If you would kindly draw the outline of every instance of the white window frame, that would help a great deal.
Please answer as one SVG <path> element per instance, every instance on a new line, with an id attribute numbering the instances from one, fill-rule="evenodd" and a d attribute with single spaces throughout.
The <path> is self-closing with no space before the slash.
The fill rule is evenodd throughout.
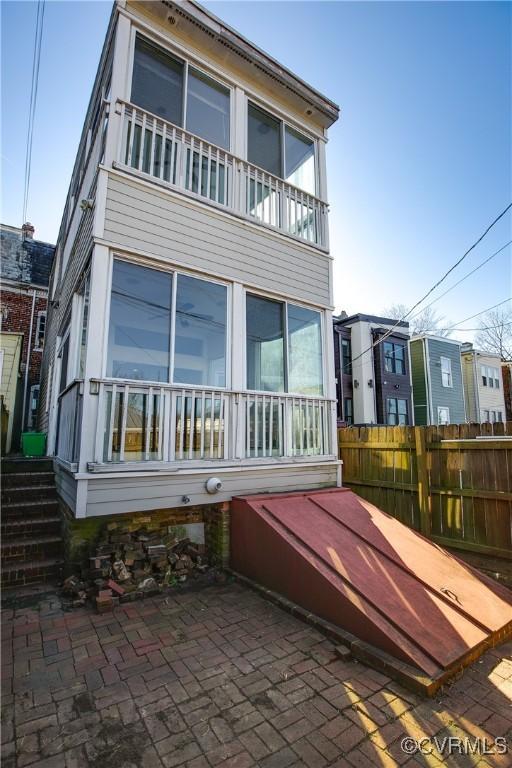
<path id="1" fill-rule="evenodd" d="M 165 269 L 165 265 L 151 263 L 146 260 L 141 260 L 124 254 L 112 253 L 110 263 L 106 312 L 104 355 L 102 366 L 103 378 L 113 381 L 125 381 L 140 385 L 147 384 L 159 387 L 163 385 L 189 388 L 225 391 L 231 388 L 232 327 L 231 317 L 232 313 L 232 283 L 207 275 L 195 273 L 181 268 Z M 108 349 L 113 268 L 115 260 L 122 261 L 135 265 L 152 269 L 172 275 L 172 287 L 169 366 L 169 382 L 144 381 L 127 379 L 118 379 L 107 375 Z M 226 385 L 222 387 L 210 385 L 198 385 L 184 384 L 172 381 L 174 370 L 174 353 L 177 280 L 179 274 L 186 276 L 227 287 L 226 306 Z"/>
<path id="2" fill-rule="evenodd" d="M 234 96 L 235 86 L 224 78 L 219 72 L 206 68 L 191 57 L 185 54 L 183 50 L 175 47 L 157 37 L 148 30 L 132 24 L 130 44 L 130 56 L 129 71 L 127 79 L 127 86 L 126 101 L 133 103 L 131 99 L 134 67 L 135 47 L 137 34 L 183 64 L 182 125 L 176 127 L 190 133 L 186 125 L 187 107 L 188 73 L 189 66 L 229 91 L 229 144 L 228 148 L 218 147 L 223 151 L 233 153 L 235 128 L 235 121 L 234 114 L 235 100 Z M 209 140 L 193 134 L 206 143 L 216 147 L 214 143 Z M 160 118 L 167 122 L 171 122 L 164 118 Z M 145 110 L 134 104 L 138 109 Z"/>
<path id="3" fill-rule="evenodd" d="M 38 311 L 37 318 L 35 337 L 34 351 L 43 351 L 46 335 L 47 310 Z M 43 342 L 41 346 L 39 343 L 39 338 L 41 327 L 41 321 L 44 316 L 44 325 Z"/>
<path id="4" fill-rule="evenodd" d="M 437 406 L 437 422 L 439 426 L 441 425 L 445 425 L 450 423 L 450 411 L 449 407 L 445 406 Z M 440 416 L 442 411 L 446 411 L 447 415 L 447 421 L 440 421 Z"/>
<path id="5" fill-rule="evenodd" d="M 453 388 L 452 362 L 451 359 L 445 356 L 440 356 L 441 372 L 441 382 L 443 387 L 448 388 Z M 447 363 L 448 365 L 448 370 L 443 370 L 443 365 Z M 448 383 L 445 383 L 444 376 L 447 375 L 448 379 L 447 378 Z"/>
<path id="6" fill-rule="evenodd" d="M 327 397 L 326 391 L 327 375 L 327 363 L 325 354 L 324 311 L 316 306 L 313 306 L 301 301 L 289 299 L 282 297 L 273 296 L 257 289 L 248 288 L 244 288 L 243 295 L 243 319 L 244 351 L 243 368 L 244 374 L 243 378 L 245 391 L 256 392 L 257 394 L 272 395 L 276 396 L 281 395 L 286 396 L 290 395 L 298 398 L 303 397 L 314 397 L 303 393 L 294 392 L 285 390 L 282 392 L 273 392 L 253 390 L 248 390 L 247 375 L 247 330 L 246 326 L 247 306 L 247 294 L 252 295 L 282 304 L 285 308 L 284 319 L 284 333 L 285 345 L 284 354 L 285 382 L 287 386 L 289 381 L 288 358 L 288 304 L 310 310 L 316 312 L 320 315 L 320 320 L 322 363 L 322 394 L 314 396 L 321 399 Z"/>
<path id="7" fill-rule="evenodd" d="M 285 117 L 277 113 L 265 103 L 258 98 L 251 95 L 247 95 L 245 101 L 245 144 L 246 152 L 245 157 L 246 161 L 266 174 L 275 175 L 261 168 L 248 159 L 249 145 L 249 136 L 248 113 L 250 103 L 262 111 L 267 113 L 274 119 L 280 123 L 280 135 L 282 159 L 281 175 L 277 177 L 295 189 L 295 185 L 285 179 L 286 160 L 285 155 L 285 131 L 286 127 L 300 134 L 305 138 L 313 143 L 314 156 L 314 167 L 315 189 L 314 193 L 310 193 L 304 190 L 304 194 L 313 194 L 314 197 L 319 197 L 320 183 L 319 170 L 318 139 L 302 127 L 298 127 L 291 122 Z"/>

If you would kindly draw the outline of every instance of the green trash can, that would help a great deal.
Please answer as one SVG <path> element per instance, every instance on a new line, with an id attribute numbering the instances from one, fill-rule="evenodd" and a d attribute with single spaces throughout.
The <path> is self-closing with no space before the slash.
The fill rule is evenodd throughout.
<path id="1" fill-rule="evenodd" d="M 40 457 L 45 456 L 46 448 L 46 434 L 37 432 L 26 432 L 22 434 L 22 452 L 24 457 Z"/>

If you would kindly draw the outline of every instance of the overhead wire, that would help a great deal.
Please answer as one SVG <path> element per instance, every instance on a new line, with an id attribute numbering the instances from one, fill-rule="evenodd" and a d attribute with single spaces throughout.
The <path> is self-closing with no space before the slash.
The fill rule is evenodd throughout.
<path id="1" fill-rule="evenodd" d="M 25 164 L 24 189 L 22 219 L 22 224 L 26 222 L 31 173 L 32 153 L 35 117 L 38 90 L 43 28 L 44 22 L 45 4 L 45 0 L 38 0 L 32 68 L 31 91 L 30 95 L 29 110 Z"/>

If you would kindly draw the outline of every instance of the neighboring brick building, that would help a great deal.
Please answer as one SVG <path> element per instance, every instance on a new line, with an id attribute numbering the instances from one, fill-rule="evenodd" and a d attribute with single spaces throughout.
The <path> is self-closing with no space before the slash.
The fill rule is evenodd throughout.
<path id="1" fill-rule="evenodd" d="M 0 224 L 0 248 L 1 258 L 0 275 L 1 297 L 0 366 L 0 395 L 2 411 L 2 452 L 18 451 L 21 431 L 35 429 L 39 390 L 40 373 L 46 323 L 49 278 L 55 250 L 55 246 L 33 239 L 34 227 L 27 223 L 21 228 Z"/>

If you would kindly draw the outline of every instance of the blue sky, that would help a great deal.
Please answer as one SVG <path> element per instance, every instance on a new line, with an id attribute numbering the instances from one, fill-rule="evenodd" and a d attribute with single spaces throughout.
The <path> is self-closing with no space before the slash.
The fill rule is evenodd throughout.
<path id="1" fill-rule="evenodd" d="M 376 314 L 392 303 L 412 304 L 465 251 L 512 198 L 511 49 L 512 4 L 501 2 L 205 2 L 212 11 L 338 103 L 342 117 L 331 131 L 328 152 L 331 251 L 335 258 L 335 308 Z M 55 241 L 74 157 L 111 7 L 110 2 L 49 2 L 46 6 L 28 217 L 36 227 L 36 237 Z M 2 222 L 21 224 L 24 162 L 36 3 L 3 1 L 2 6 Z M 512 295 L 511 247 L 434 306 L 453 323 Z M 511 218 L 508 214 L 444 285 L 449 286 L 512 237 Z"/>

